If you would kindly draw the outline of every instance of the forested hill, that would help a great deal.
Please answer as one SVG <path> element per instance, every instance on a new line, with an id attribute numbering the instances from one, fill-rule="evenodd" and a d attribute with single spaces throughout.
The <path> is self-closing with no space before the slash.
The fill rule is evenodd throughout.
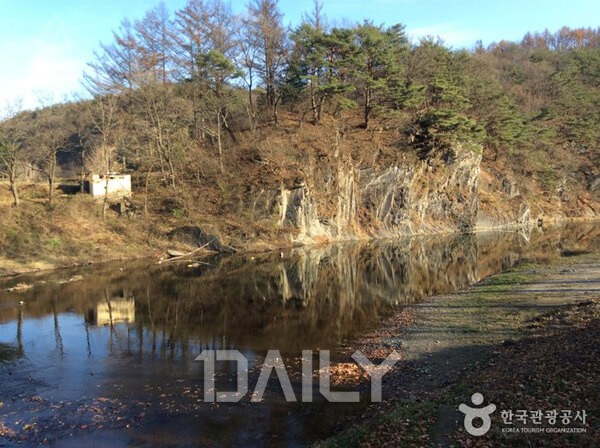
<path id="1" fill-rule="evenodd" d="M 234 15 L 222 0 L 189 0 L 184 8 L 171 14 L 162 4 L 148 11 L 141 20 L 123 20 L 112 41 L 101 45 L 83 78 L 94 98 L 17 114 L 1 123 L 3 169 L 16 194 L 25 174 L 35 173 L 50 182 L 49 202 L 55 189 L 55 177 L 121 170 L 133 173 L 134 199 L 147 215 L 200 225 L 238 245 L 249 241 L 285 238 L 298 232 L 320 236 L 317 228 L 301 230 L 286 207 L 294 202 L 325 228 L 337 219 L 338 232 L 322 231 L 325 236 L 341 237 L 340 224 L 358 234 L 376 235 L 383 220 L 387 231 L 399 233 L 441 228 L 471 229 L 483 214 L 483 223 L 505 223 L 526 217 L 593 216 L 600 212 L 597 195 L 600 185 L 600 29 L 561 29 L 555 32 L 527 33 L 520 42 L 500 42 L 467 50 L 450 48 L 434 37 L 412 42 L 402 24 L 378 25 L 368 21 L 348 27 L 330 27 L 318 1 L 299 27 L 287 29 L 276 0 L 252 0 L 243 15 Z M 390 198 L 372 186 L 393 167 L 399 171 L 396 193 Z M 340 206 L 341 184 L 355 202 Z M 447 192 L 442 202 L 432 199 L 437 187 Z M 472 178 L 454 168 L 468 164 Z M 414 184 L 398 186 L 412 175 Z M 419 209 L 419 196 L 430 202 Z M 395 215 L 389 210 L 402 208 L 406 213 Z"/>

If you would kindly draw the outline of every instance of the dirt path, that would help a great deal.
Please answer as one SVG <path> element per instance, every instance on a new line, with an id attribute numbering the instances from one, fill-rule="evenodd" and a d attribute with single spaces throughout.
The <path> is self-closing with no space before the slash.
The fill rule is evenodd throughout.
<path id="1" fill-rule="evenodd" d="M 495 415 L 496 430 L 479 439 L 464 433 L 463 416 L 457 409 L 459 402 L 470 403 L 471 394 L 479 392 L 503 409 L 542 409 L 554 407 L 576 411 L 585 408 L 590 416 L 600 403 L 599 377 L 600 353 L 596 350 L 600 315 L 600 255 L 584 254 L 579 256 L 563 257 L 559 262 L 547 266 L 531 264 L 491 277 L 463 292 L 435 297 L 407 309 L 387 321 L 381 330 L 371 333 L 357 342 L 356 346 L 375 358 L 384 356 L 392 349 L 399 351 L 403 359 L 385 384 L 384 403 L 374 405 L 361 418 L 345 423 L 354 426 L 323 444 L 327 446 L 513 446 L 595 446 L 591 442 L 600 444 L 600 432 L 597 417 L 589 417 L 584 436 L 542 434 L 532 441 L 530 436 L 515 434 L 508 436 L 499 431 L 500 415 Z M 582 352 L 587 353 L 585 360 L 570 355 Z M 582 371 L 586 373 L 582 381 L 576 381 Z"/>

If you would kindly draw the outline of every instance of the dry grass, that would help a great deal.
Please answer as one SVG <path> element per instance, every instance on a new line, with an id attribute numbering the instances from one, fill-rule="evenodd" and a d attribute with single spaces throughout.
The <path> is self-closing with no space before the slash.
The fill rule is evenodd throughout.
<path id="1" fill-rule="evenodd" d="M 208 146 L 196 148 L 181 170 L 187 177 L 178 179 L 176 190 L 165 184 L 158 172 L 149 179 L 148 218 L 127 219 L 111 211 L 105 221 L 100 220 L 100 207 L 85 195 L 61 196 L 58 191 L 53 211 L 46 207 L 47 184 L 19 184 L 23 205 L 17 209 L 12 208 L 8 184 L 0 182 L 0 266 L 7 270 L 21 270 L 20 265 L 38 268 L 108 257 L 112 258 L 146 254 L 154 248 L 165 248 L 165 234 L 174 227 L 186 225 L 198 226 L 207 233 L 220 237 L 224 244 L 242 249 L 265 250 L 289 246 L 297 229 L 278 227 L 278 202 L 281 185 L 289 189 L 304 183 L 311 189 L 318 216 L 331 222 L 338 210 L 338 171 L 353 169 L 356 176 L 364 167 L 380 170 L 393 166 L 414 166 L 421 163 L 403 135 L 403 117 L 389 117 L 386 121 L 374 120 L 369 130 L 360 128 L 362 120 L 358 111 L 347 111 L 338 119 L 326 114 L 321 124 L 300 123 L 298 114 L 282 112 L 278 126 L 266 125 L 255 131 L 238 131 L 235 140 L 226 137 L 221 173 L 216 153 Z M 559 218 L 565 216 L 585 216 L 600 213 L 597 198 L 591 196 L 581 175 L 538 163 L 535 174 L 524 171 L 522 160 L 505 157 L 497 160 L 484 157 L 480 181 L 480 208 L 494 221 L 516 219 L 525 203 L 529 205 L 532 217 Z M 567 179 L 568 190 L 563 200 L 558 199 L 556 188 L 550 189 L 536 177 L 546 169 L 555 171 Z M 134 200 L 143 209 L 145 176 L 134 172 Z M 433 231 L 447 228 L 449 223 L 417 218 L 413 212 L 414 226 Z M 368 215 L 366 206 L 357 210 L 357 235 L 365 235 L 373 224 L 362 218 Z M 502 180 L 506 177 L 525 195 L 512 198 L 501 191 Z M 557 161 L 571 156 L 570 171 L 586 161 L 582 157 L 561 153 Z M 432 178 L 430 185 L 435 185 L 438 179 Z"/>
<path id="2" fill-rule="evenodd" d="M 0 233 L 0 273 L 20 272 L 52 268 L 72 264 L 118 258 L 129 258 L 148 255 L 163 247 L 159 233 L 154 231 L 154 221 L 141 219 L 131 220 L 111 210 L 104 221 L 101 216 L 101 205 L 85 195 L 57 196 L 52 208 L 48 207 L 43 199 L 45 185 L 29 184 L 21 188 L 22 204 L 17 208 L 12 207 L 9 194 L 6 188 L 0 188 L 0 221 L 2 229 Z"/>

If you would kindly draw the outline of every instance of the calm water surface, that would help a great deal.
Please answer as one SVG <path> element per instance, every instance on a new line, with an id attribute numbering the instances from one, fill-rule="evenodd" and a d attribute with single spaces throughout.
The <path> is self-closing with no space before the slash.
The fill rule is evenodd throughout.
<path id="1" fill-rule="evenodd" d="M 345 244 L 286 251 L 283 255 L 244 255 L 206 260 L 209 264 L 117 263 L 0 280 L 0 422 L 29 443 L 47 442 L 57 446 L 187 446 L 301 446 L 331 433 L 336 417 L 353 410 L 346 405 L 325 403 L 316 390 L 314 404 L 285 403 L 281 390 L 273 377 L 263 403 L 213 404 L 203 402 L 203 364 L 193 360 L 205 349 L 237 349 L 249 359 L 251 392 L 261 363 L 269 348 L 281 351 L 295 387 L 299 388 L 301 350 L 329 349 L 338 354 L 342 344 L 373 328 L 397 308 L 428 296 L 458 290 L 525 260 L 544 262 L 561 256 L 567 250 L 600 250 L 599 226 L 573 225 L 553 230 L 405 239 L 387 242 Z M 218 363 L 219 389 L 228 389 L 232 371 L 230 363 Z M 0 446 L 16 444 L 16 438 L 0 438 Z M 27 289 L 7 291 L 18 285 L 34 285 Z"/>

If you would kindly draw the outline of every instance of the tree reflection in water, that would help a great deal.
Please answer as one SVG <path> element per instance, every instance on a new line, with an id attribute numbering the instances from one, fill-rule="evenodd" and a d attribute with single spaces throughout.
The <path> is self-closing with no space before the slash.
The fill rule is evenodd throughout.
<path id="1" fill-rule="evenodd" d="M 290 250 L 283 259 L 278 255 L 242 255 L 210 259 L 210 265 L 158 265 L 152 262 L 118 263 L 5 279 L 0 284 L 0 365 L 26 359 L 28 374 L 51 387 L 53 400 L 84 396 L 143 397 L 153 402 L 169 390 L 178 395 L 183 384 L 201 385 L 201 366 L 192 360 L 205 349 L 238 349 L 249 359 L 252 371 L 269 349 L 279 349 L 292 364 L 302 350 L 337 349 L 345 341 L 373 327 L 397 307 L 416 302 L 424 297 L 460 289 L 524 260 L 545 260 L 559 256 L 565 249 L 598 251 L 600 228 L 592 226 L 570 226 L 554 231 L 538 231 L 525 235 L 515 232 L 410 238 L 392 241 L 340 244 Z M 255 417 L 249 419 L 243 408 L 238 409 L 227 420 L 240 418 L 239 429 L 234 425 L 227 432 L 233 439 L 232 431 L 249 431 L 249 425 L 263 437 L 271 431 L 286 431 L 292 420 L 306 430 L 306 424 L 277 398 L 267 398 L 265 405 L 255 409 Z M 206 415 L 207 420 L 198 431 L 211 431 L 211 409 L 195 410 L 193 416 Z M 33 284 L 32 288 L 20 291 L 6 292 L 8 288 L 19 282 Z M 272 416 L 273 422 L 256 423 L 264 413 Z M 230 366 L 223 365 L 221 374 L 231 372 Z"/>

